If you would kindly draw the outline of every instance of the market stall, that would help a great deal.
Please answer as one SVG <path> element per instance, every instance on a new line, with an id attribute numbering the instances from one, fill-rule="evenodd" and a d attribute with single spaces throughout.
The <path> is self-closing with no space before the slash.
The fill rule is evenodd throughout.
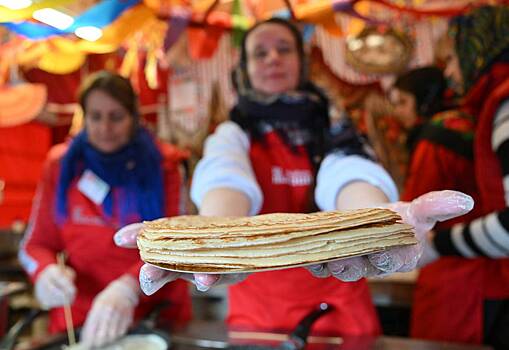
<path id="1" fill-rule="evenodd" d="M 258 21 L 276 16 L 294 21 L 302 32 L 309 59 L 307 70 L 311 81 L 324 91 L 330 102 L 330 122 L 333 127 L 348 117 L 357 132 L 374 145 L 373 155 L 388 172 L 400 191 L 406 179 L 409 155 L 403 126 L 390 115 L 393 111 L 387 105 L 387 92 L 397 75 L 411 68 L 441 63 L 437 58 L 437 40 L 445 33 L 449 19 L 482 4 L 508 3 L 503 0 L 333 0 L 129 0 L 79 1 L 65 0 L 11 1 L 0 1 L 0 235 L 11 243 L 0 244 L 8 252 L 0 257 L 0 282 L 22 281 L 26 290 L 28 282 L 16 258 L 18 244 L 25 231 L 30 232 L 29 219 L 37 184 L 43 173 L 43 163 L 51 147 L 74 137 L 82 129 L 83 119 L 78 88 L 92 72 L 106 70 L 128 79 L 139 98 L 139 122 L 160 140 L 172 144 L 169 153 L 181 162 L 176 172 L 184 179 L 181 190 L 190 184 L 196 164 L 203 154 L 205 138 L 229 117 L 229 111 L 237 99 L 233 85 L 232 71 L 238 62 L 240 42 L 243 34 Z M 381 316 L 384 336 L 367 338 L 346 337 L 338 342 L 318 342 L 321 347 L 341 349 L 485 349 L 481 347 L 412 340 L 407 339 L 409 316 L 417 273 L 369 280 L 372 299 Z M 201 309 L 194 313 L 215 322 L 195 322 L 185 329 L 162 333 L 166 348 L 195 349 L 205 348 L 244 349 L 223 326 L 226 292 L 220 289 L 216 294 L 193 293 L 194 302 Z M 239 342 L 252 344 L 245 350 L 288 349 L 284 334 L 269 334 L 270 341 L 251 334 Z M 5 332 L 15 321 L 7 317 L 11 310 L 0 304 L 0 325 Z M 48 344 L 33 342 L 30 331 L 21 332 L 22 343 L 31 348 L 43 349 Z M 185 194 L 179 201 L 180 212 L 194 214 L 198 211 Z M 161 335 L 160 329 L 153 323 L 141 323 L 142 333 Z M 66 334 L 57 334 L 51 348 L 71 345 Z M 31 309 L 33 298 L 25 304 Z"/>

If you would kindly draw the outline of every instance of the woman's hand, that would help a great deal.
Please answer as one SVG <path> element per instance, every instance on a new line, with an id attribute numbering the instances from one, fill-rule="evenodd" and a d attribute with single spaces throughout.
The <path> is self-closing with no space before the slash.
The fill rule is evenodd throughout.
<path id="1" fill-rule="evenodd" d="M 109 343 L 124 335 L 133 322 L 134 316 L 134 311 L 139 302 L 139 288 L 135 278 L 129 275 L 125 275 L 110 283 L 101 293 L 95 297 L 82 329 L 80 341 L 88 347 L 99 347 Z"/>
<path id="2" fill-rule="evenodd" d="M 72 268 L 68 267 L 62 267 L 56 264 L 50 264 L 40 273 L 35 283 L 35 294 L 36 298 L 43 308 L 47 309 L 62 306 L 68 304 L 72 304 L 76 295 L 76 288 L 73 282 L 76 274 Z"/>
<path id="3" fill-rule="evenodd" d="M 317 277 L 327 277 L 331 275 L 343 281 L 355 281 L 361 278 L 381 275 L 396 272 L 406 272 L 416 268 L 424 251 L 426 251 L 426 263 L 438 256 L 432 256 L 433 249 L 429 244 L 428 233 L 437 222 L 445 221 L 465 214 L 473 208 L 473 199 L 468 195 L 455 191 L 438 191 L 425 194 L 410 202 L 399 202 L 388 204 L 386 207 L 398 213 L 405 223 L 412 225 L 415 229 L 415 235 L 419 242 L 417 245 L 390 249 L 386 251 L 365 256 L 338 260 L 324 264 L 311 266 L 307 268 Z"/>
<path id="4" fill-rule="evenodd" d="M 140 285 L 143 292 L 148 295 L 153 294 L 166 284 L 180 278 L 184 279 L 193 283 L 199 291 L 206 291 L 214 286 L 237 283 L 244 280 L 248 274 L 195 274 L 181 273 L 165 270 L 145 263 L 141 268 L 139 277 Z M 136 223 L 125 226 L 115 234 L 114 239 L 116 244 L 121 247 L 128 248 L 136 248 L 136 238 L 140 231 L 143 227 L 143 223 Z"/>

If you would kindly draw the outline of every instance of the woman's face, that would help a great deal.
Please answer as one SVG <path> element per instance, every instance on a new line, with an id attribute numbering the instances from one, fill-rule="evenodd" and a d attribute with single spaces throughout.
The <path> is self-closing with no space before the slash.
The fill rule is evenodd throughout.
<path id="1" fill-rule="evenodd" d="M 249 34 L 246 43 L 248 77 L 253 88 L 258 91 L 267 94 L 275 94 L 282 93 L 296 89 L 298 85 L 300 77 L 300 60 L 295 39 L 292 33 L 289 29 L 282 25 L 274 23 L 268 23 L 260 25 Z"/>
<path id="2" fill-rule="evenodd" d="M 85 102 L 86 112 L 84 120 L 90 144 L 98 150 L 104 153 L 113 153 L 119 150 L 129 142 L 131 137 L 134 125 L 134 117 L 115 99 L 106 93 L 100 90 L 94 90 L 89 93 Z"/>
<path id="3" fill-rule="evenodd" d="M 408 92 L 395 88 L 391 90 L 390 99 L 394 107 L 394 114 L 406 129 L 413 127 L 417 121 L 418 116 L 417 111 L 416 100 L 414 95 Z"/>
<path id="4" fill-rule="evenodd" d="M 460 67 L 459 58 L 454 48 L 454 44 L 453 40 L 449 38 L 448 45 L 444 45 L 441 55 L 444 57 L 445 63 L 444 76 L 448 79 L 453 83 L 452 87 L 457 93 L 462 94 L 464 93 L 464 84 L 462 72 Z"/>

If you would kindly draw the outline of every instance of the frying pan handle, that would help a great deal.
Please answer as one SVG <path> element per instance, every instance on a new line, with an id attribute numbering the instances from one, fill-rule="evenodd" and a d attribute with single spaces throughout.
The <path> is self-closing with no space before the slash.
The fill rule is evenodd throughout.
<path id="1" fill-rule="evenodd" d="M 162 311 L 171 306 L 171 302 L 167 301 L 163 301 L 154 306 L 154 307 L 150 312 L 146 318 L 141 321 L 137 328 L 141 328 L 140 327 L 149 329 L 153 329 L 156 327 L 157 321 Z"/>
<path id="2" fill-rule="evenodd" d="M 33 320 L 37 318 L 37 317 L 45 312 L 40 309 L 31 309 L 27 315 L 15 323 L 8 332 L 5 337 L 1 340 L 0 345 L 0 350 L 13 350 L 17 340 L 20 335 L 28 326 L 32 324 Z"/>
<path id="3" fill-rule="evenodd" d="M 327 313 L 333 310 L 333 306 L 326 303 L 321 303 L 317 308 L 306 315 L 298 324 L 294 330 L 289 336 L 289 340 L 282 343 L 280 347 L 282 349 L 287 349 L 291 350 L 298 349 L 302 349 L 305 345 L 311 328 L 315 321 L 322 316 Z"/>

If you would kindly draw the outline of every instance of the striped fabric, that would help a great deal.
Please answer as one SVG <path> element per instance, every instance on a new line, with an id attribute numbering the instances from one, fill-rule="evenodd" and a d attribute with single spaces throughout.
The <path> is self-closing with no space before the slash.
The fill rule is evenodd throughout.
<path id="1" fill-rule="evenodd" d="M 442 231 L 436 237 L 434 241 L 435 246 L 441 255 L 452 255 L 461 256 L 469 258 L 481 257 L 481 256 L 493 258 L 505 258 L 509 257 L 509 100 L 506 100 L 499 109 L 495 118 L 492 139 L 492 146 L 500 161 L 504 178 L 504 184 L 506 204 L 506 208 L 498 213 L 491 213 L 486 216 L 477 219 L 465 225 L 459 224 L 453 226 L 450 230 Z"/>

